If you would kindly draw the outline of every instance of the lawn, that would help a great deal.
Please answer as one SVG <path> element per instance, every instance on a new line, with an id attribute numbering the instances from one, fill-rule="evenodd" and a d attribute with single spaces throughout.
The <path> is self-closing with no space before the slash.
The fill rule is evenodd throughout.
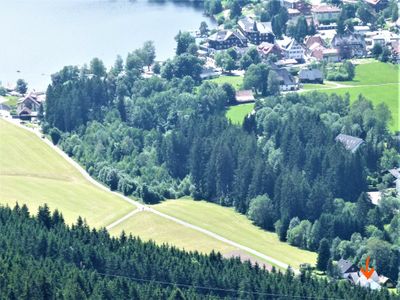
<path id="1" fill-rule="evenodd" d="M 360 64 L 357 65 L 355 71 L 355 76 L 353 80 L 345 82 L 339 82 L 347 85 L 371 85 L 380 84 L 395 83 L 399 83 L 399 66 L 387 63 L 384 63 L 375 61 L 370 63 Z"/>
<path id="2" fill-rule="evenodd" d="M 393 131 L 400 131 L 399 122 L 399 90 L 400 86 L 399 73 L 399 66 L 375 61 L 370 61 L 366 63 L 361 63 L 356 66 L 356 73 L 354 81 L 336 82 L 341 85 L 347 85 L 350 87 L 339 87 L 335 88 L 330 81 L 323 85 L 311 84 L 304 85 L 304 90 L 318 90 L 325 93 L 343 95 L 349 92 L 351 101 L 355 101 L 360 94 L 361 94 L 369 100 L 375 105 L 382 103 L 386 103 L 392 114 L 392 119 L 388 127 Z"/>
<path id="3" fill-rule="evenodd" d="M 216 78 L 211 79 L 208 81 L 214 82 L 221 85 L 224 83 L 230 83 L 236 90 L 240 90 L 242 86 L 243 82 L 243 77 L 241 76 L 233 76 L 223 75 Z"/>
<path id="4" fill-rule="evenodd" d="M 254 103 L 246 103 L 248 104 L 244 104 L 232 106 L 229 107 L 226 113 L 226 117 L 234 124 L 238 124 L 240 125 L 242 124 L 244 119 L 254 108 Z"/>
<path id="5" fill-rule="evenodd" d="M 193 229 L 188 228 L 175 222 L 159 216 L 153 213 L 144 211 L 134 215 L 126 221 L 121 223 L 110 230 L 110 234 L 118 236 L 123 229 L 127 234 L 132 233 L 132 235 L 139 236 L 144 240 L 152 240 L 159 244 L 167 243 L 189 251 L 194 251 L 196 250 L 203 253 L 210 253 L 213 249 L 219 251 L 222 253 L 228 253 L 237 249 Z"/>
<path id="6" fill-rule="evenodd" d="M 313 252 L 302 250 L 279 241 L 275 233 L 265 231 L 253 225 L 247 217 L 236 212 L 231 208 L 223 207 L 219 205 L 203 201 L 195 201 L 187 199 L 182 199 L 178 200 L 173 200 L 165 201 L 160 204 L 154 205 L 154 208 L 162 212 L 191 223 L 201 227 L 233 241 L 252 248 L 264 254 L 279 260 L 298 269 L 300 264 L 304 262 L 315 264 L 317 255 Z"/>
<path id="7" fill-rule="evenodd" d="M 100 189 L 89 182 L 71 165 L 48 145 L 44 143 L 34 134 L 11 124 L 4 120 L 0 120 L 0 204 L 7 204 L 12 206 L 17 202 L 27 204 L 30 210 L 35 213 L 38 206 L 47 202 L 51 209 L 59 208 L 68 223 L 75 222 L 79 215 L 84 217 L 90 226 L 105 226 L 120 218 L 135 208 L 121 199 Z"/>
<path id="8" fill-rule="evenodd" d="M 11 107 L 12 108 L 16 108 L 18 100 L 18 97 L 14 96 L 6 96 L 4 97 L 8 100 L 3 103 L 4 104 Z"/>

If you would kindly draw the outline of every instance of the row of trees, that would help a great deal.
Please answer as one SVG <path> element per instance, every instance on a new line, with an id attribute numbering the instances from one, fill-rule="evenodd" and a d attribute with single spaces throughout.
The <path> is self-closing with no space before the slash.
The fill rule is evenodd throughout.
<path id="1" fill-rule="evenodd" d="M 47 206 L 40 207 L 36 217 L 30 217 L 27 207 L 17 205 L 13 209 L 0 207 L 0 266 L 1 274 L 0 281 L 1 299 L 188 299 L 225 299 L 229 298 L 250 299 L 285 299 L 301 297 L 314 298 L 377 299 L 395 299 L 386 291 L 374 292 L 358 287 L 352 287 L 346 282 L 331 283 L 326 280 L 314 279 L 307 272 L 295 277 L 290 270 L 285 273 L 269 272 L 247 262 L 242 264 L 238 258 L 223 259 L 221 254 L 213 252 L 208 255 L 203 255 L 196 252 L 184 252 L 165 245 L 157 246 L 152 242 L 145 242 L 122 233 L 119 238 L 110 237 L 105 229 L 90 229 L 80 217 L 75 225 L 68 227 L 58 211 L 50 212 Z"/>

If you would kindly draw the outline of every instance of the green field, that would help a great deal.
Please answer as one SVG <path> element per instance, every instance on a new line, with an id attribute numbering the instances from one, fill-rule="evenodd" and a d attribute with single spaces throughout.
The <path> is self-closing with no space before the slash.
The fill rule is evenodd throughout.
<path id="1" fill-rule="evenodd" d="M 234 124 L 242 124 L 244 119 L 254 108 L 254 103 L 246 103 L 248 104 L 244 104 L 232 106 L 229 107 L 226 113 L 226 117 Z"/>
<path id="2" fill-rule="evenodd" d="M 399 77 L 399 66 L 374 61 L 367 63 L 363 63 L 356 66 L 356 74 L 353 81 L 339 82 L 336 83 L 342 86 L 336 87 L 332 86 L 333 82 L 328 82 L 324 85 L 310 84 L 304 85 L 304 89 L 309 90 L 317 90 L 325 93 L 343 95 L 349 93 L 351 101 L 355 101 L 358 97 L 361 94 L 369 100 L 375 105 L 381 103 L 385 103 L 388 107 L 392 114 L 392 119 L 388 127 L 393 131 L 400 131 L 399 110 L 400 110 L 399 95 L 400 82 Z M 343 85 L 347 86 L 349 87 L 343 87 Z"/>
<path id="3" fill-rule="evenodd" d="M 189 251 L 197 251 L 205 253 L 210 253 L 213 249 L 219 251 L 224 254 L 237 250 L 234 247 L 219 241 L 193 229 L 188 228 L 175 222 L 159 216 L 153 213 L 144 211 L 134 215 L 126 221 L 109 230 L 112 235 L 119 235 L 123 229 L 127 233 L 131 233 L 136 236 L 140 236 L 141 239 L 146 240 L 152 240 L 159 244 L 167 243 Z"/>
<path id="4" fill-rule="evenodd" d="M 58 208 L 63 214 L 67 222 L 75 222 L 79 215 L 84 217 L 90 226 L 106 226 L 134 209 L 132 205 L 115 196 L 100 189 L 89 182 L 69 163 L 34 134 L 13 125 L 4 120 L 0 120 L 0 204 L 7 204 L 12 206 L 17 202 L 27 204 L 31 211 L 35 212 L 39 205 L 46 203 L 53 209 Z"/>
<path id="5" fill-rule="evenodd" d="M 36 213 L 38 206 L 47 203 L 51 209 L 59 209 L 68 223 L 74 223 L 79 216 L 84 217 L 90 226 L 97 227 L 107 226 L 136 208 L 119 197 L 98 188 L 88 181 L 66 160 L 34 134 L 0 119 L 0 205 L 14 206 L 17 201 L 21 204 L 26 203 L 32 213 Z M 214 249 L 222 253 L 227 254 L 238 249 L 199 232 L 149 212 L 140 212 L 112 229 L 111 233 L 118 236 L 122 230 L 139 236 L 144 240 L 153 240 L 159 244 L 165 243 L 189 250 L 196 250 L 207 253 Z"/>
<path id="6" fill-rule="evenodd" d="M 154 208 L 162 212 L 201 227 L 233 241 L 252 248 L 264 254 L 279 260 L 296 268 L 299 268 L 299 264 L 303 262 L 314 264 L 316 261 L 316 253 L 299 249 L 288 244 L 279 241 L 275 233 L 265 231 L 253 225 L 247 217 L 236 212 L 231 208 L 223 207 L 219 205 L 203 201 L 195 201 L 187 199 L 181 199 L 179 200 L 170 200 L 154 206 Z"/>
<path id="7" fill-rule="evenodd" d="M 210 79 L 209 81 L 222 85 L 224 83 L 230 83 L 236 90 L 240 90 L 242 87 L 243 81 L 243 77 L 241 76 L 232 76 L 224 75 L 216 78 Z"/>

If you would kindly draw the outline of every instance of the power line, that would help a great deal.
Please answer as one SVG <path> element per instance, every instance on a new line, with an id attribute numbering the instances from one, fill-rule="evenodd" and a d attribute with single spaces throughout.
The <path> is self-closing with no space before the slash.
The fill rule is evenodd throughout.
<path id="1" fill-rule="evenodd" d="M 225 292 L 238 293 L 242 293 L 255 295 L 266 296 L 281 297 L 285 297 L 293 299 L 309 299 L 320 300 L 324 299 L 331 300 L 345 300 L 342 298 L 328 298 L 324 297 L 304 296 L 298 296 L 281 294 L 261 292 L 262 291 L 243 291 L 232 289 L 228 289 L 213 287 L 200 286 L 188 284 L 164 281 L 138 278 L 122 275 L 113 274 L 109 274 L 98 272 L 96 272 L 97 274 L 110 277 L 124 278 L 127 279 L 142 282 L 148 282 L 166 285 L 170 285 L 179 287 L 199 289 L 205 290 Z"/>

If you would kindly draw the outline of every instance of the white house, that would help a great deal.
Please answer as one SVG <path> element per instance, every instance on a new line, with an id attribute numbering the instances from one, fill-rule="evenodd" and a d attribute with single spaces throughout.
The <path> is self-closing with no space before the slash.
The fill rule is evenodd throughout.
<path id="1" fill-rule="evenodd" d="M 294 39 L 292 38 L 286 37 L 282 40 L 277 40 L 276 42 L 283 51 L 283 55 L 285 59 L 290 59 L 303 60 L 304 58 L 305 49 Z"/>

